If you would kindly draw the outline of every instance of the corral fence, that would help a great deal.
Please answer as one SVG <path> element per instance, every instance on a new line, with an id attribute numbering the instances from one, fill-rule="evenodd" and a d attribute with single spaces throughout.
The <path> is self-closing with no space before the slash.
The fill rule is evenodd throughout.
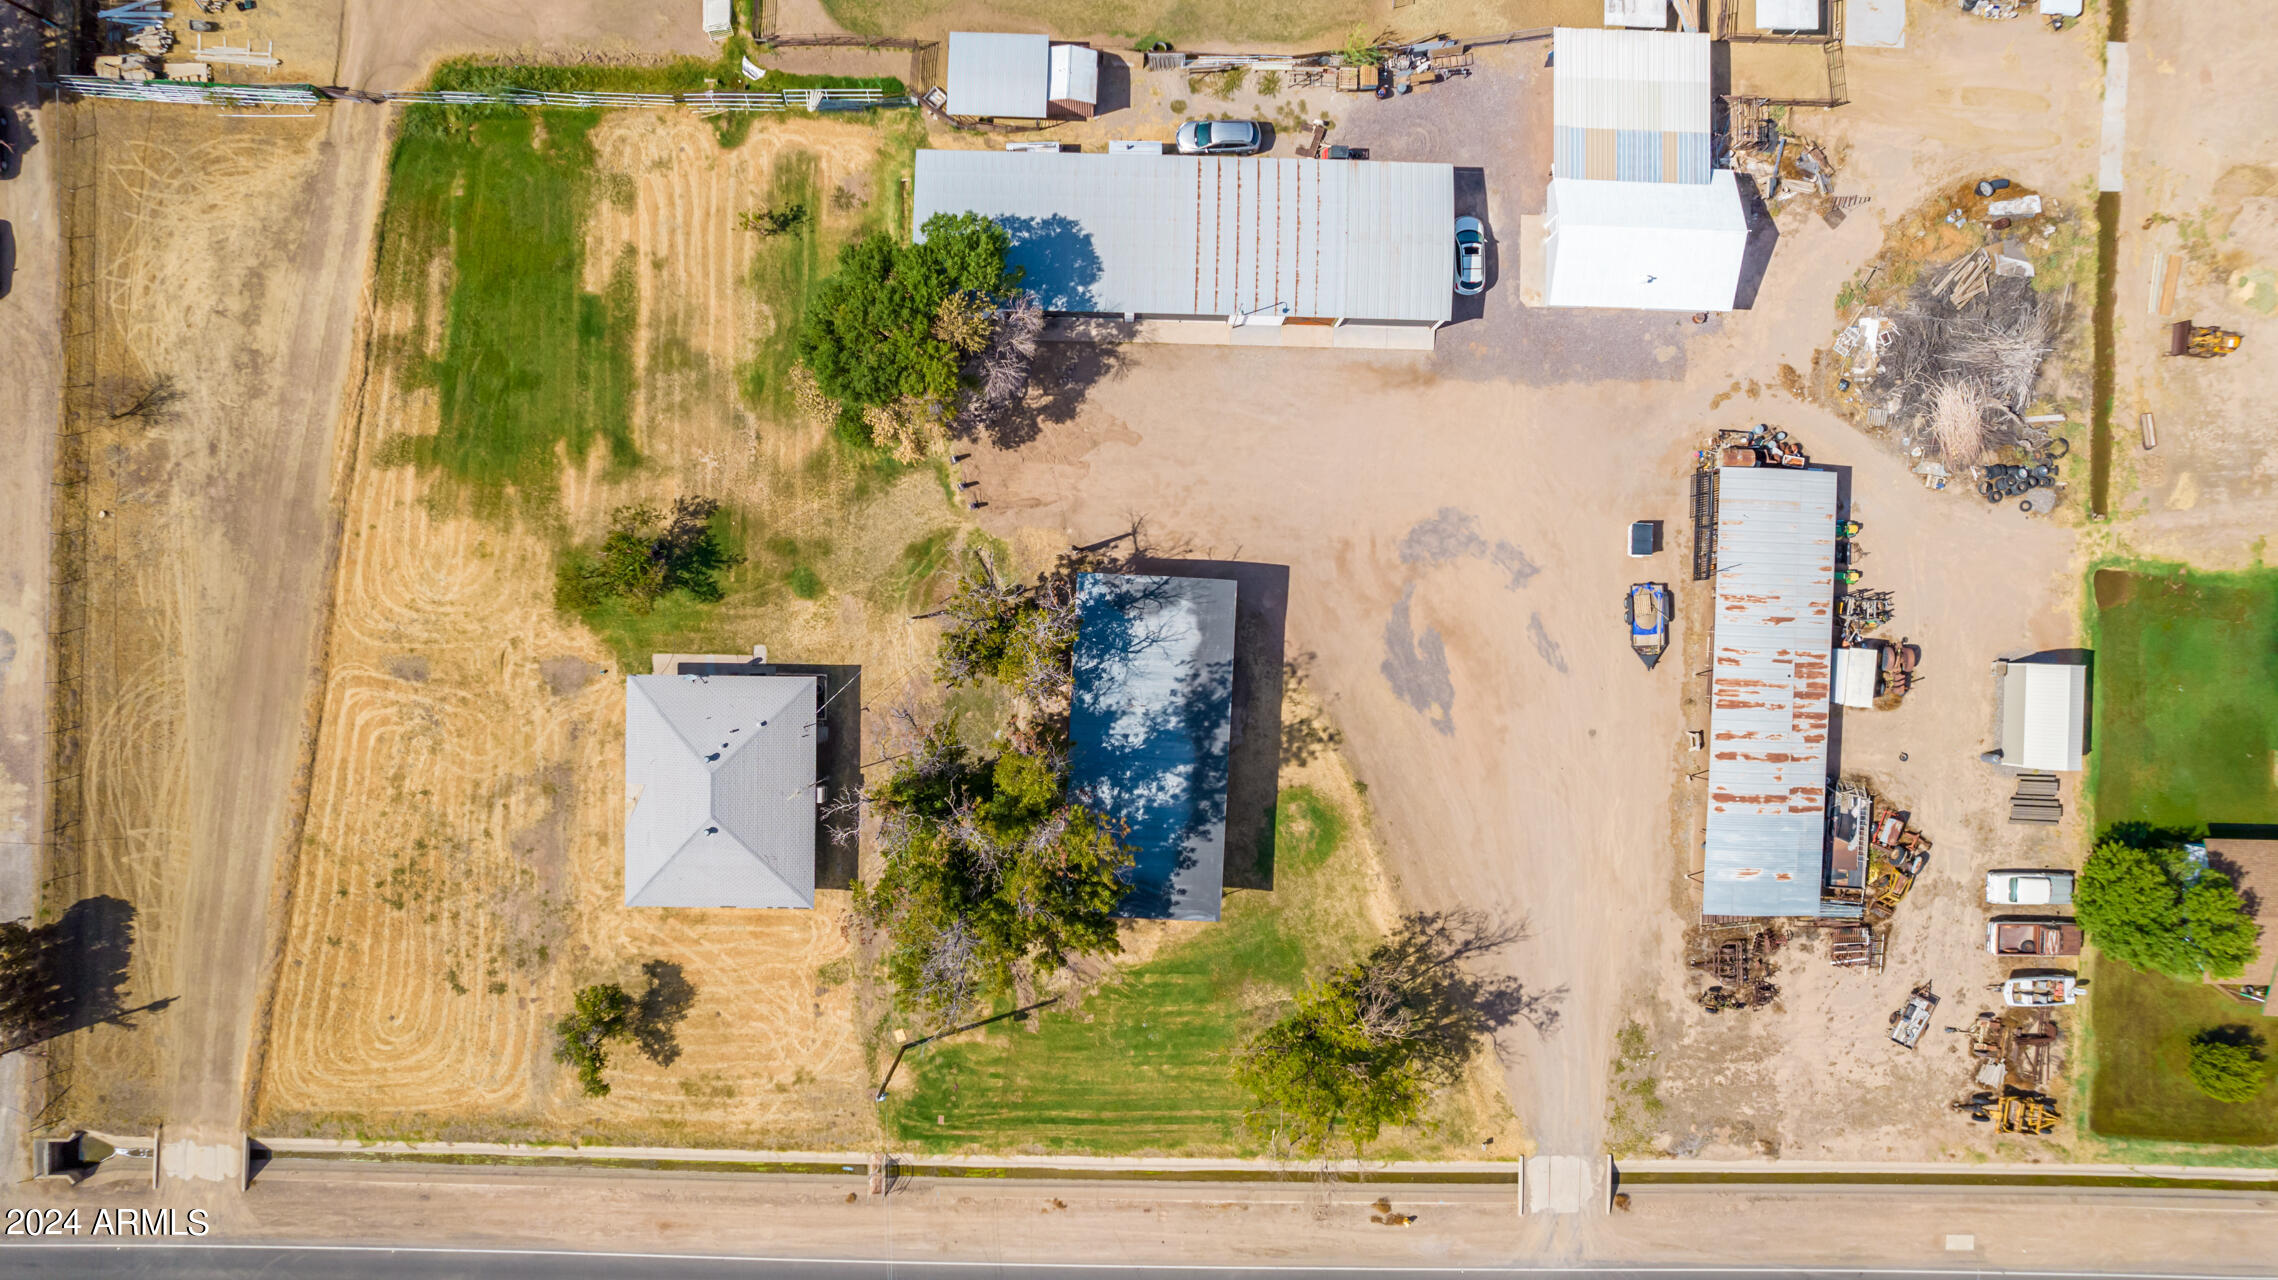
<path id="1" fill-rule="evenodd" d="M 66 75 L 51 82 L 63 93 L 80 97 L 215 106 L 289 105 L 337 101 L 389 104 L 595 108 L 643 108 L 684 107 L 706 114 L 724 112 L 843 111 L 913 107 L 915 100 L 870 88 L 830 88 L 766 92 L 708 92 L 683 94 L 536 91 L 507 88 L 487 90 L 426 90 L 374 92 L 326 86 L 222 84 L 158 80 L 135 82 Z"/>

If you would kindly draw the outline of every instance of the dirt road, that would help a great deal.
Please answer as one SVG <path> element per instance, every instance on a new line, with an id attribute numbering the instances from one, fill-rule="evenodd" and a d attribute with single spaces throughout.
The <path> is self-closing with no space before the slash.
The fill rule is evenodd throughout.
<path id="1" fill-rule="evenodd" d="M 38 850 L 47 837 L 48 587 L 50 497 L 62 387 L 59 307 L 62 243 L 50 133 L 53 118 L 36 112 L 36 90 L 29 72 L 0 77 L 0 281 L 0 348 L 8 370 L 0 379 L 0 560 L 0 921 L 28 917 L 35 906 Z M 23 65 L 15 55 L 33 39 L 33 23 L 10 10 L 0 16 L 0 46 L 12 67 Z M 23 1054 L 0 1059 L 0 1098 L 18 1099 L 26 1066 Z M 21 1111 L 0 1108 L 0 1156 L 16 1151 Z"/>

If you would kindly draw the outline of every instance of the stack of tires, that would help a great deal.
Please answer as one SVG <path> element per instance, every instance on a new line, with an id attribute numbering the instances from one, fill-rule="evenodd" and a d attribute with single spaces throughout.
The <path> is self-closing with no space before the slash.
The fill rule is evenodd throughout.
<path id="1" fill-rule="evenodd" d="M 1978 491 L 1989 503 L 1996 505 L 2016 497 L 2020 511 L 2027 512 L 2052 510 L 2054 506 L 2054 495 L 2034 495 L 2033 490 L 2055 487 L 2061 473 L 2060 461 L 2069 450 L 2068 442 L 2060 438 L 2054 442 L 2030 464 L 1995 464 L 1986 466 Z"/>

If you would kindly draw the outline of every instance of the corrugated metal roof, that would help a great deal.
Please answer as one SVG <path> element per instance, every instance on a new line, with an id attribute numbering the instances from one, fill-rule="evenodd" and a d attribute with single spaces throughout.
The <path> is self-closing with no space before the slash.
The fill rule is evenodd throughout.
<path id="1" fill-rule="evenodd" d="M 1705 33 L 1559 28 L 1554 31 L 1553 176 L 1578 179 L 1702 183 L 1710 182 L 1710 39 Z"/>
<path id="2" fill-rule="evenodd" d="M 1836 490 L 1835 473 L 1781 468 L 1727 468 L 1720 470 L 1708 809 L 1705 834 L 1704 914 L 1762 916 L 1810 915 L 1819 911 L 1825 847 Z"/>
<path id="3" fill-rule="evenodd" d="M 1689 311 L 1729 311 L 1734 303 L 1746 255 L 1748 226 L 1733 173 L 1720 170 L 1704 185 L 1554 179 L 1549 187 L 1544 226 L 1544 300 L 1548 305 Z"/>
<path id="4" fill-rule="evenodd" d="M 1755 0 L 1755 16 L 1757 29 L 1762 31 L 1803 32 L 1819 31 L 1821 23 L 1821 0 Z"/>
<path id="5" fill-rule="evenodd" d="M 1061 44 L 1050 47 L 1048 98 L 1053 101 L 1071 101 L 1097 104 L 1100 56 L 1097 51 L 1081 45 Z"/>
<path id="6" fill-rule="evenodd" d="M 1136 860 L 1119 916 L 1217 921 L 1220 915 L 1231 721 L 1236 585 L 1232 580 L 1085 574 L 1077 582 L 1081 625 L 1074 657 L 1075 690 L 1070 721 L 1070 785 L 1092 805 L 1123 824 Z"/>
<path id="7" fill-rule="evenodd" d="M 2002 682 L 2002 763 L 2010 767 L 2054 771 L 2077 771 L 2083 767 L 2087 669 L 2084 665 L 2049 662 L 2007 662 Z"/>
<path id="8" fill-rule="evenodd" d="M 1009 258 L 1051 311 L 1168 316 L 1282 315 L 1383 321 L 1444 322 L 1452 315 L 1453 168 L 1438 164 L 1101 154 L 921 150 L 916 155 L 914 217 L 920 228 L 934 213 L 979 212 L 1007 227 L 1014 239 Z"/>
<path id="9" fill-rule="evenodd" d="M 1000 33 L 954 32 L 950 33 L 946 70 L 949 115 L 976 117 L 1043 118 L 1047 110 L 1050 63 L 1049 36 Z"/>
<path id="10" fill-rule="evenodd" d="M 814 897 L 816 822 L 816 678 L 812 676 L 711 676 L 637 675 L 626 678 L 626 904 L 647 907 L 812 907 Z"/>

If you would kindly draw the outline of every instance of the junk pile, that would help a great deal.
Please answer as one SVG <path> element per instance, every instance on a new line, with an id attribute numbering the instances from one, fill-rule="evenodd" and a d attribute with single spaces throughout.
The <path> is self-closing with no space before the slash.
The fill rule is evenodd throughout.
<path id="1" fill-rule="evenodd" d="M 1749 97 L 1726 97 L 1727 136 L 1732 152 L 1732 169 L 1750 176 L 1776 217 L 1793 206 L 1814 210 L 1830 228 L 1842 225 L 1850 211 L 1871 201 L 1871 196 L 1835 194 L 1836 166 L 1822 145 L 1786 132 L 1772 116 L 1768 99 Z"/>
<path id="2" fill-rule="evenodd" d="M 2039 193 L 2017 193 L 2007 179 L 1994 178 L 1956 189 L 1941 218 L 1918 213 L 1923 225 L 1910 238 L 1901 233 L 1862 285 L 1868 301 L 1834 339 L 1831 369 L 1838 401 L 1865 417 L 1867 427 L 1892 432 L 1929 488 L 1943 488 L 1959 474 L 1993 502 L 2020 497 L 2027 512 L 2052 510 L 2064 487 L 2059 463 L 2067 448 L 2053 432 L 2066 416 L 2031 411 L 2042 371 L 2070 317 L 2070 288 L 2046 294 L 2034 286 L 2061 217 Z M 1897 280 L 1877 291 L 1872 283 L 1887 267 Z"/>
<path id="3" fill-rule="evenodd" d="M 1889 919 L 1925 867 L 1932 847 L 1931 841 L 1908 824 L 1909 814 L 1886 807 L 1878 797 L 1870 836 L 1869 851 L 1867 922 L 1871 924 Z"/>
<path id="4" fill-rule="evenodd" d="M 1855 647 L 1864 643 L 1866 636 L 1890 620 L 1893 610 L 1891 593 L 1887 590 L 1845 592 L 1837 601 L 1842 647 Z"/>
<path id="5" fill-rule="evenodd" d="M 2017 776 L 2017 789 L 2010 801 L 2009 823 L 2016 824 L 2054 825 L 2060 822 L 2063 814 L 2063 805 L 2060 798 L 2061 780 L 2056 774 L 2024 773 Z"/>
<path id="6" fill-rule="evenodd" d="M 1771 957 L 1785 942 L 1785 936 L 1774 928 L 1755 924 L 1740 926 L 1705 927 L 1696 931 L 1689 943 L 1689 967 L 1706 974 L 1710 981 L 1695 999 L 1709 1013 L 1763 1008 L 1777 998 L 1780 989 L 1769 980 L 1776 970 Z"/>
<path id="7" fill-rule="evenodd" d="M 2057 1019 L 2047 1013 L 2011 1011 L 2003 1014 L 1985 1010 L 1967 1027 L 1947 1030 L 1967 1033 L 1974 1093 L 1952 1104 L 1954 1110 L 1968 1112 L 1973 1121 L 1985 1123 L 1999 1119 L 2001 1132 L 2039 1135 L 2051 1132 L 2060 1116 L 2054 1098 L 2045 1091 L 2056 1075 L 2054 1049 L 2062 1037 Z"/>
<path id="8" fill-rule="evenodd" d="M 1792 440 L 1789 432 L 1761 423 L 1750 429 L 1722 429 L 1718 431 L 1713 465 L 1728 467 L 1779 466 L 1800 469 L 1809 466 L 1809 456 L 1799 441 Z"/>

